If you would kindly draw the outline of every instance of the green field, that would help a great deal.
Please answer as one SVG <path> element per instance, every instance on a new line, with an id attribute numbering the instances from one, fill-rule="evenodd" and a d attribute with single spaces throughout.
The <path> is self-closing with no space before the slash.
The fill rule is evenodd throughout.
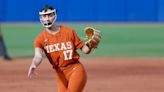
<path id="1" fill-rule="evenodd" d="M 94 27 L 97 29 L 102 31 L 103 37 L 98 49 L 95 50 L 92 55 L 86 56 L 88 55 L 81 54 L 82 56 L 87 57 L 115 57 L 122 57 L 126 56 L 135 57 L 163 57 L 164 55 L 164 28 L 163 24 L 125 24 L 121 23 L 117 24 L 117 23 L 113 24 L 109 23 L 99 23 L 95 24 L 91 23 L 64 23 L 64 25 L 71 27 L 77 31 L 77 33 L 82 40 L 85 40 L 85 35 L 83 31 L 84 27 L 89 26 Z M 43 28 L 40 24 L 30 23 L 22 23 L 17 24 L 13 23 L 6 23 L 1 25 L 2 33 L 3 31 L 5 41 L 9 52 L 12 57 L 24 57 L 33 56 L 34 52 L 33 43 L 34 38 L 41 32 Z"/>

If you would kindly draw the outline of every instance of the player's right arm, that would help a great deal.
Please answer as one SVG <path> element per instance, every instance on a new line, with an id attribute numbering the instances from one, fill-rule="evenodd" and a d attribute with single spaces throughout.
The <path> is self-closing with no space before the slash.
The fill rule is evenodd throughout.
<path id="1" fill-rule="evenodd" d="M 42 61 L 42 54 L 43 52 L 41 48 L 35 48 L 35 55 L 29 69 L 28 73 L 28 77 L 31 78 L 32 74 L 34 74 L 35 69 L 39 66 Z"/>

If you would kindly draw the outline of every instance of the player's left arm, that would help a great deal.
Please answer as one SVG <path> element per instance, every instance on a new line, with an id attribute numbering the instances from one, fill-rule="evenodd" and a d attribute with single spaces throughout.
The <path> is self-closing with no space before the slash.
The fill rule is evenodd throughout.
<path id="1" fill-rule="evenodd" d="M 81 50 L 83 53 L 88 54 L 92 51 L 91 50 L 85 43 L 85 42 L 82 41 L 78 36 L 76 32 L 76 31 L 73 30 L 72 32 L 72 36 L 71 36 L 73 40 L 73 42 L 76 48 Z"/>

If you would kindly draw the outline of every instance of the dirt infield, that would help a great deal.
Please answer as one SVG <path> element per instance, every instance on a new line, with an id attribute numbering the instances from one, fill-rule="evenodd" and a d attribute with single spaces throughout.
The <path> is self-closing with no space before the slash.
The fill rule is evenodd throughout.
<path id="1" fill-rule="evenodd" d="M 88 81 L 86 86 L 84 92 L 164 92 L 164 58 L 93 58 L 88 58 L 86 59 L 82 58 L 81 61 L 84 65 L 87 71 L 88 77 Z M 16 59 L 11 62 L 3 62 L 3 60 L 0 60 L 0 92 L 57 92 L 56 89 L 56 81 L 54 77 L 55 73 L 50 64 L 45 59 L 39 67 L 37 71 L 39 75 L 33 77 L 32 79 L 28 79 L 27 76 L 28 69 L 31 63 L 31 59 Z"/>

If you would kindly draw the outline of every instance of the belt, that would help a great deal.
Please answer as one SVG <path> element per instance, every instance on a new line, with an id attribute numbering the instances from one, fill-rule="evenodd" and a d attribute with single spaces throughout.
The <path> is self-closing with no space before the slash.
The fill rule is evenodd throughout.
<path id="1" fill-rule="evenodd" d="M 73 62 L 72 62 L 64 66 L 54 66 L 53 68 L 58 71 L 62 71 L 70 67 L 75 64 L 80 63 L 79 61 L 75 61 Z"/>

